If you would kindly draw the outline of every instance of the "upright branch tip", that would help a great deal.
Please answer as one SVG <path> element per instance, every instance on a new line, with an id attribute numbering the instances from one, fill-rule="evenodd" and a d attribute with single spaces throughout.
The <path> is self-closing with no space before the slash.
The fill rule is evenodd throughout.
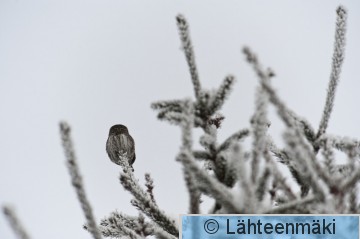
<path id="1" fill-rule="evenodd" d="M 345 52 L 345 45 L 346 37 L 345 39 L 346 29 L 346 24 L 347 12 L 345 8 L 340 5 L 337 9 L 337 15 L 334 46 L 332 61 L 331 69 L 330 80 L 328 84 L 328 88 L 326 100 L 322 116 L 317 134 L 317 139 L 321 137 L 326 131 L 328 126 L 330 117 L 333 109 L 335 97 L 336 89 L 339 82 L 342 65 L 344 60 Z"/>

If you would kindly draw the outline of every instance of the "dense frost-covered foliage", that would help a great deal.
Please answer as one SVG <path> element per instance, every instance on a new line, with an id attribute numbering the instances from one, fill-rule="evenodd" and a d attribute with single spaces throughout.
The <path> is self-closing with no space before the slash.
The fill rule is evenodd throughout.
<path id="1" fill-rule="evenodd" d="M 360 213 L 360 209 L 357 200 L 358 191 L 356 186 L 360 178 L 360 171 L 357 161 L 360 155 L 360 141 L 351 138 L 329 135 L 326 132 L 333 107 L 336 88 L 338 84 L 344 56 L 347 11 L 340 5 L 337 11 L 334 51 L 327 97 L 318 130 L 289 108 L 276 92 L 272 84 L 275 76 L 274 71 L 263 66 L 254 52 L 248 47 L 243 48 L 244 57 L 253 69 L 260 82 L 256 92 L 255 110 L 248 127 L 236 131 L 223 142 L 217 141 L 217 134 L 225 117 L 219 113 L 234 84 L 234 76 L 228 75 L 216 90 L 206 90 L 200 82 L 189 32 L 189 26 L 184 16 L 178 15 L 176 19 L 182 45 L 189 68 L 195 96 L 194 100 L 188 98 L 159 101 L 152 104 L 152 108 L 157 111 L 158 118 L 178 126 L 182 129 L 182 144 L 176 158 L 182 167 L 189 196 L 189 206 L 188 213 L 230 213 Z M 176 222 L 160 209 L 153 194 L 154 183 L 149 174 L 145 175 L 146 183 L 144 188 L 139 184 L 125 156 L 120 156 L 122 169 L 119 180 L 123 187 L 133 195 L 131 204 L 139 210 L 139 216 L 126 215 L 115 211 L 96 224 L 88 201 L 82 186 L 82 180 L 78 170 L 70 135 L 70 127 L 65 123 L 60 123 L 61 135 L 70 174 L 87 221 L 84 227 L 96 238 L 106 237 L 127 238 L 145 238 L 150 235 L 159 238 L 178 238 L 178 227 Z M 285 148 L 279 148 L 267 132 L 271 125 L 267 117 L 268 105 L 273 105 L 277 110 L 278 115 L 286 127 L 283 137 Z M 28 238 L 9 208 L 5 208 L 5 212 L 20 238 Z M 214 199 L 214 206 L 207 211 L 201 211 L 200 206 L 202 194 Z M 335 151 L 340 151 L 347 155 L 347 164 L 338 165 L 335 156 Z M 291 182 L 284 177 L 284 170 L 279 169 L 280 164 L 286 165 L 294 180 Z M 194 139 L 192 131 L 196 128 L 200 128 L 204 134 L 198 139 Z M 252 141 L 251 150 L 246 150 L 242 142 L 245 137 Z M 194 149 L 193 140 L 199 140 L 202 149 Z M 301 192 L 293 189 L 296 183 Z"/>

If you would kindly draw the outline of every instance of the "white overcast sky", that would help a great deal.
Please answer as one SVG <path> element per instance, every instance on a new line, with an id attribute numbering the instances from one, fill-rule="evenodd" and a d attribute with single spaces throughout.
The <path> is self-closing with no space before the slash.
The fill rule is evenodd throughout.
<path id="1" fill-rule="evenodd" d="M 119 123 L 127 125 L 136 142 L 135 174 L 143 184 L 144 172 L 150 172 L 155 181 L 155 196 L 160 207 L 175 216 L 180 213 L 186 213 L 188 200 L 179 164 L 174 159 L 179 149 L 180 129 L 156 119 L 156 113 L 150 109 L 150 103 L 155 100 L 194 97 L 188 70 L 179 39 L 175 18 L 181 12 L 188 19 L 202 86 L 210 88 L 218 86 L 227 74 L 233 74 L 238 82 L 222 111 L 226 118 L 219 133 L 219 140 L 223 140 L 236 130 L 247 127 L 254 107 L 254 90 L 258 81 L 250 66 L 245 61 L 240 49 L 248 44 L 258 55 L 264 66 L 272 67 L 278 76 L 273 79 L 274 87 L 293 110 L 305 117 L 317 128 L 324 103 L 330 71 L 337 5 L 342 4 L 349 10 L 346 57 L 328 132 L 360 138 L 359 90 L 360 34 L 360 2 L 356 0 L 348 1 L 287 1 L 283 0 L 261 1 L 209 1 L 172 1 L 148 0 L 134 1 L 112 0 L 38 0 L 0 0 L 0 204 L 8 203 L 14 206 L 23 223 L 33 238 L 92 238 L 81 228 L 84 218 L 69 179 L 59 138 L 58 121 L 65 120 L 71 124 L 76 151 L 89 198 L 98 221 L 115 209 L 135 216 L 138 212 L 130 206 L 131 195 L 123 189 L 118 180 L 120 168 L 110 162 L 106 154 L 105 145 L 109 127 Z M 0 219 L 0 238 L 15 238 L 1 214 Z M 273 132 L 278 132 L 281 128 L 274 117 Z"/>

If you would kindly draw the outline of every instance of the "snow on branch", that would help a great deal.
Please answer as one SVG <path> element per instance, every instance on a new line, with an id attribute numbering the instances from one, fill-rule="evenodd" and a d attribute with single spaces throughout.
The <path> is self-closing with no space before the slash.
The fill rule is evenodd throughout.
<path id="1" fill-rule="evenodd" d="M 73 186 L 75 190 L 85 216 L 88 225 L 88 229 L 92 235 L 94 239 L 101 239 L 102 237 L 96 223 L 95 217 L 94 217 L 90 203 L 87 198 L 83 184 L 82 175 L 81 177 L 75 154 L 75 152 L 70 134 L 71 130 L 69 125 L 65 122 L 60 122 L 60 131 L 62 143 L 66 159 L 66 163 L 71 177 L 71 181 Z"/>
<path id="2" fill-rule="evenodd" d="M 197 100 L 200 96 L 201 86 L 195 61 L 195 57 L 192 44 L 191 42 L 189 28 L 188 24 L 184 16 L 180 14 L 176 17 L 176 18 L 180 36 L 184 52 L 185 52 L 185 56 L 189 67 L 192 81 L 195 93 Z"/>
<path id="3" fill-rule="evenodd" d="M 124 160 L 120 160 L 124 163 L 123 167 L 123 171 L 120 175 L 120 182 L 126 190 L 130 192 L 134 197 L 132 204 L 139 210 L 147 216 L 162 228 L 169 233 L 175 236 L 178 235 L 178 229 L 176 225 L 174 220 L 170 219 L 157 205 L 152 199 L 150 194 L 143 190 L 136 179 L 130 166 L 125 158 Z"/>
<path id="4" fill-rule="evenodd" d="M 336 88 L 338 84 L 340 76 L 342 64 L 343 64 L 345 52 L 345 40 L 346 28 L 347 10 L 342 6 L 337 7 L 337 15 L 335 35 L 334 51 L 333 54 L 331 71 L 327 94 L 326 101 L 318 132 L 317 133 L 317 138 L 324 134 L 328 126 L 329 121 L 331 113 L 333 108 Z"/>

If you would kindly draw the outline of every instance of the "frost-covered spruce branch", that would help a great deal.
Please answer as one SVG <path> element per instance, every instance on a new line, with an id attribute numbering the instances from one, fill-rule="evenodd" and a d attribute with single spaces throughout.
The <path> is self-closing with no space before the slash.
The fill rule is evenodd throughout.
<path id="1" fill-rule="evenodd" d="M 150 175 L 151 174 L 147 173 L 145 174 L 145 178 L 146 182 L 145 185 L 147 189 L 147 193 L 148 193 L 151 199 L 154 203 L 156 203 L 155 200 L 154 193 L 153 195 L 154 184 L 153 180 Z"/>
<path id="2" fill-rule="evenodd" d="M 198 190 L 207 195 L 209 195 L 217 200 L 221 201 L 224 209 L 230 212 L 240 212 L 240 209 L 236 205 L 234 197 L 228 189 L 222 184 L 212 177 L 205 171 L 198 166 L 193 157 L 192 152 L 192 137 L 193 121 L 194 113 L 191 102 L 190 100 L 185 100 L 183 105 L 184 111 L 184 116 L 182 126 L 182 144 L 180 153 L 177 158 L 183 165 L 184 174 L 192 179 L 187 185 L 189 190 L 190 196 L 190 208 L 194 207 L 193 203 L 198 203 L 199 199 L 199 194 Z"/>
<path id="3" fill-rule="evenodd" d="M 193 48 L 191 42 L 188 24 L 184 16 L 178 14 L 177 21 L 180 37 L 188 64 L 189 66 L 195 93 L 195 101 L 191 102 L 194 111 L 193 120 L 193 126 L 202 128 L 204 134 L 200 141 L 205 150 L 191 150 L 192 157 L 206 161 L 214 165 L 213 170 L 218 180 L 222 183 L 226 181 L 230 185 L 226 185 L 231 187 L 234 181 L 228 180 L 226 161 L 223 154 L 229 147 L 232 142 L 240 140 L 249 134 L 249 131 L 245 129 L 235 133 L 221 144 L 217 143 L 217 131 L 220 127 L 224 117 L 218 113 L 231 91 L 233 85 L 235 81 L 233 75 L 228 75 L 217 90 L 208 90 L 200 87 L 200 82 L 195 63 Z M 170 100 L 168 101 L 160 101 L 152 104 L 152 108 L 159 111 L 158 118 L 181 126 L 185 114 L 183 106 L 184 100 Z M 189 190 L 193 190 L 191 175 L 187 174 L 185 177 Z M 195 206 L 194 202 L 190 204 Z M 196 201 L 193 197 L 193 202 Z"/>
<path id="4" fill-rule="evenodd" d="M 191 153 L 192 143 L 192 137 L 193 111 L 190 105 L 190 100 L 186 100 L 184 104 L 185 113 L 182 128 L 182 145 L 180 153 L 177 159 L 183 164 L 184 170 L 184 175 L 189 175 L 198 180 L 193 180 L 192 184 L 205 194 L 210 195 L 214 198 L 222 202 L 225 209 L 229 211 L 236 212 L 240 212 L 236 205 L 233 195 L 221 183 L 217 182 L 214 178 L 209 175 L 197 165 Z M 193 192 L 189 190 L 190 193 L 196 193 L 198 192 Z M 191 197 L 194 195 L 190 195 L 190 199 Z M 189 201 L 192 202 L 192 199 Z"/>
<path id="5" fill-rule="evenodd" d="M 193 105 L 190 99 L 185 100 L 182 107 L 184 112 L 184 116 L 182 122 L 182 140 L 181 153 L 186 154 L 192 154 L 193 141 L 192 140 L 192 131 L 194 120 L 194 112 Z M 193 173 L 184 166 L 184 177 L 189 194 L 189 214 L 200 214 L 200 200 L 201 194 L 196 184 L 196 178 Z M 181 159 L 181 157 L 178 158 Z"/>
<path id="6" fill-rule="evenodd" d="M 74 186 L 77 196 L 83 210 L 85 217 L 87 221 L 89 231 L 95 239 L 101 239 L 102 237 L 100 232 L 97 226 L 95 218 L 93 214 L 91 206 L 86 196 L 85 190 L 83 184 L 82 176 L 80 174 L 79 168 L 77 162 L 73 145 L 70 133 L 71 130 L 69 125 L 65 122 L 60 122 L 60 131 L 62 143 L 66 159 L 66 162 L 71 178 L 72 185 Z"/>
<path id="7" fill-rule="evenodd" d="M 299 124 L 297 121 L 298 117 L 292 117 L 296 114 L 289 109 L 286 105 L 279 97 L 274 89 L 271 85 L 269 79 L 270 76 L 274 75 L 273 71 L 265 71 L 259 62 L 258 58 L 252 51 L 249 47 L 244 47 L 243 52 L 245 55 L 248 62 L 252 65 L 254 70 L 259 78 L 263 93 L 267 93 L 269 100 L 277 109 L 280 117 L 288 128 L 294 129 L 296 137 L 301 138 L 303 134 L 300 130 Z M 301 174 L 297 168 L 288 163 L 287 158 L 289 156 L 287 152 L 284 154 L 278 154 L 279 157 L 285 156 L 281 162 L 285 162 L 293 176 L 300 185 L 302 192 L 302 196 L 306 196 L 309 190 L 309 185 L 305 182 L 303 177 L 301 177 Z M 270 148 L 274 148 L 273 144 Z"/>
<path id="8" fill-rule="evenodd" d="M 112 217 L 108 217 L 110 218 L 104 219 L 102 220 L 100 224 L 100 229 L 103 236 L 108 237 L 122 238 L 122 237 L 134 239 L 142 239 L 146 237 L 147 235 L 151 235 L 152 232 L 148 232 L 151 234 L 143 234 L 143 236 L 138 235 L 134 230 L 137 226 L 137 224 L 134 220 L 132 224 L 126 224 L 122 218 Z M 85 227 L 87 230 L 86 226 Z M 142 231 L 145 232 L 147 231 Z"/>
<path id="9" fill-rule="evenodd" d="M 296 212 L 311 213 L 318 206 L 318 211 L 329 212 L 345 212 L 347 207 L 341 197 L 349 194 L 342 191 L 339 184 L 352 189 L 358 180 L 358 175 L 354 173 L 345 181 L 341 178 L 331 176 L 334 170 L 338 172 L 354 172 L 346 168 L 356 167 L 354 158 L 358 158 L 360 153 L 358 141 L 340 138 L 332 139 L 325 132 L 333 104 L 335 89 L 339 78 L 340 68 L 343 60 L 346 18 L 346 11 L 340 6 L 337 11 L 338 15 L 332 73 L 330 79 L 327 101 L 325 108 L 321 125 L 317 133 L 308 121 L 291 110 L 278 95 L 269 80 L 275 76 L 274 71 L 269 68 L 265 70 L 260 63 L 256 55 L 247 47 L 243 48 L 248 62 L 251 63 L 260 81 L 260 86 L 257 92 L 255 112 L 251 120 L 250 131 L 246 129 L 235 134 L 219 145 L 217 139 L 217 132 L 224 118 L 219 111 L 227 98 L 235 78 L 229 75 L 217 90 L 208 90 L 200 87 L 200 81 L 196 68 L 193 49 L 190 38 L 188 23 L 181 14 L 177 17 L 180 36 L 192 78 L 195 94 L 195 101 L 190 103 L 194 111 L 192 118 L 192 127 L 201 127 L 204 133 L 200 138 L 201 150 L 183 146 L 179 157 L 181 162 L 190 164 L 186 167 L 193 170 L 184 170 L 189 188 L 197 187 L 203 193 L 215 197 L 209 191 L 210 186 L 205 190 L 201 188 L 201 181 L 208 180 L 208 184 L 222 184 L 226 187 L 218 193 L 222 193 L 238 183 L 245 192 L 243 196 L 244 202 L 249 197 L 257 196 L 258 201 L 253 198 L 248 208 L 257 208 L 260 212 L 265 197 L 268 193 L 279 207 L 278 211 L 292 213 Z M 184 132 L 190 132 L 189 127 L 185 129 L 183 124 L 189 120 L 187 109 L 181 107 L 185 101 L 181 100 L 168 100 L 152 104 L 153 108 L 159 111 L 158 118 L 181 126 Z M 267 134 L 267 128 L 271 126 L 266 116 L 268 101 L 277 108 L 279 116 L 288 128 L 284 138 L 287 145 L 285 149 L 279 149 Z M 234 164 L 231 155 L 235 154 L 230 147 L 250 133 L 253 138 L 253 145 L 250 155 L 251 162 L 250 173 L 247 177 L 245 171 L 239 169 L 239 165 L 250 166 L 245 162 Z M 301 194 L 297 196 L 278 168 L 274 161 L 273 156 L 287 166 L 301 189 Z M 339 167 L 335 166 L 333 149 L 343 150 L 348 156 L 350 164 Z M 357 208 L 354 197 L 354 189 L 348 197 L 352 212 Z M 221 212 L 222 199 L 216 199 L 215 212 Z M 202 161 L 209 165 L 208 171 L 199 168 L 198 164 Z M 320 161 L 317 153 L 320 148 L 325 161 Z M 325 208 L 320 206 L 331 202 L 331 207 Z M 239 156 L 238 161 L 243 160 L 247 157 Z M 196 179 L 189 181 L 190 175 Z M 190 195 L 195 190 L 189 190 Z M 196 77 L 193 76 L 196 69 Z M 326 145 L 322 142 L 326 139 Z"/>
<path id="10" fill-rule="evenodd" d="M 251 121 L 252 125 L 252 132 L 254 140 L 253 139 L 252 161 L 251 165 L 252 171 L 251 178 L 253 183 L 256 183 L 259 175 L 259 168 L 261 163 L 260 160 L 266 146 L 266 136 L 267 130 L 270 124 L 267 118 L 267 102 L 268 104 L 267 94 L 264 93 L 262 88 L 259 87 L 256 94 L 255 113 Z"/>
<path id="11" fill-rule="evenodd" d="M 256 95 L 255 108 L 255 112 L 251 120 L 253 137 L 254 138 L 253 143 L 251 169 L 252 169 L 251 180 L 256 186 L 256 193 L 257 197 L 260 202 L 263 200 L 266 190 L 269 190 L 267 185 L 270 178 L 273 177 L 273 185 L 276 185 L 284 190 L 285 195 L 287 195 L 288 199 L 295 199 L 296 197 L 289 186 L 285 182 L 285 181 L 273 160 L 269 154 L 269 148 L 275 148 L 274 144 L 269 136 L 267 136 L 267 130 L 271 125 L 267 117 L 267 110 L 269 98 L 264 89 L 260 86 L 257 90 Z M 271 77 L 275 76 L 272 70 L 268 70 L 267 72 L 263 71 L 255 55 L 251 53 L 249 48 L 245 48 L 244 51 L 247 55 L 249 61 L 253 64 L 255 71 L 261 80 L 260 82 L 269 83 Z M 261 176 L 259 179 L 259 168 L 262 163 L 260 159 L 265 158 L 265 166 Z M 277 150 L 277 156 L 283 160 L 287 160 L 287 155 L 284 153 Z"/>
<path id="12" fill-rule="evenodd" d="M 158 205 L 153 201 L 150 193 L 144 191 L 136 179 L 126 157 L 120 156 L 120 161 L 124 171 L 120 175 L 120 181 L 124 188 L 132 194 L 134 198 L 131 202 L 136 208 L 146 215 L 151 219 L 164 230 L 170 234 L 176 236 L 179 234 L 178 229 L 174 220 L 168 217 L 163 211 L 159 209 Z"/>
<path id="13" fill-rule="evenodd" d="M 10 226 L 14 232 L 18 239 L 30 239 L 30 237 L 18 218 L 13 208 L 7 205 L 6 205 L 2 207 L 3 213 L 7 220 Z"/>
<path id="14" fill-rule="evenodd" d="M 196 98 L 200 98 L 201 86 L 195 61 L 195 58 L 189 32 L 188 25 L 186 20 L 182 15 L 178 15 L 176 19 L 179 30 L 182 43 L 186 58 L 190 71 L 192 81 Z"/>
<path id="15" fill-rule="evenodd" d="M 360 141 L 356 139 L 353 139 L 349 137 L 345 137 L 337 136 L 326 134 L 326 135 L 320 138 L 319 138 L 318 142 L 323 148 L 327 145 L 324 144 L 329 144 L 328 147 L 332 147 L 342 152 L 343 152 L 349 156 L 349 158 L 354 157 L 360 157 Z"/>
<path id="16" fill-rule="evenodd" d="M 112 212 L 110 216 L 101 220 L 100 225 L 100 229 L 103 235 L 107 237 L 117 237 L 115 238 L 127 237 L 136 239 L 140 239 L 145 238 L 150 235 L 154 235 L 154 226 L 147 222 L 145 222 L 145 218 L 141 214 L 137 217 L 130 216 L 116 212 Z"/>
<path id="17" fill-rule="evenodd" d="M 286 106 L 277 95 L 269 83 L 262 80 L 261 83 L 269 95 L 271 101 L 278 109 L 278 113 L 288 127 L 287 133 L 285 139 L 288 144 L 288 148 L 284 150 L 278 150 L 271 141 L 270 148 L 274 154 L 286 163 L 301 187 L 303 197 L 307 196 L 310 189 L 312 190 L 310 198 L 314 200 L 306 201 L 309 208 L 303 207 L 298 207 L 294 212 L 294 203 L 290 202 L 281 206 L 281 211 L 287 210 L 287 213 L 307 213 L 312 211 L 312 208 L 317 208 L 317 210 L 322 210 L 328 213 L 338 210 L 343 212 L 347 211 L 349 207 L 343 197 L 350 193 L 348 197 L 352 198 L 349 201 L 351 205 L 350 210 L 353 211 L 358 207 L 354 207 L 355 202 L 354 195 L 355 186 L 359 179 L 358 173 L 353 173 L 351 178 L 344 182 L 344 178 L 338 178 L 330 177 L 330 171 L 326 171 L 326 167 L 320 163 L 316 156 L 316 151 L 308 143 L 303 140 L 307 138 L 304 131 L 300 129 L 299 125 L 294 118 L 290 116 L 289 111 Z M 357 140 L 349 140 L 345 141 L 340 138 L 336 139 L 341 142 L 336 145 L 340 145 L 352 152 L 352 157 L 356 157 L 354 150 L 358 149 Z M 250 63 L 258 64 L 258 62 L 249 48 L 246 48 L 244 52 L 248 55 L 248 60 L 251 59 Z M 327 203 L 334 203 L 334 207 L 323 208 Z M 329 152 L 325 157 L 332 157 Z M 279 213 L 280 208 L 274 210 Z M 260 69 L 257 65 L 254 70 Z M 325 144 L 319 144 L 320 148 Z M 333 160 L 330 158 L 324 162 Z M 262 77 L 263 73 L 257 75 Z M 309 205 L 310 202 L 316 205 Z M 324 134 L 323 138 L 327 137 Z"/>
<path id="18" fill-rule="evenodd" d="M 309 213 L 316 208 L 317 212 L 353 212 L 359 208 L 356 201 L 356 184 L 359 180 L 359 164 L 355 162 L 355 158 L 359 158 L 359 147 L 358 140 L 351 140 L 348 138 L 332 137 L 325 134 L 326 125 L 321 126 L 325 130 L 320 130 L 319 139 L 313 137 L 313 131 L 305 121 L 299 121 L 280 99 L 270 84 L 266 79 L 266 73 L 260 66 L 256 57 L 249 48 L 245 48 L 244 52 L 247 56 L 248 61 L 253 64 L 255 70 L 260 79 L 262 85 L 269 95 L 271 102 L 278 108 L 278 112 L 281 118 L 289 128 L 286 140 L 290 148 L 283 150 L 277 149 L 273 143 L 270 146 L 271 151 L 287 165 L 295 178 L 302 179 L 297 181 L 302 187 L 302 197 L 306 196 L 310 189 L 313 200 L 313 204 L 308 207 Z M 334 58 L 336 63 L 342 62 L 343 54 L 344 39 L 345 19 L 343 7 L 339 7 L 337 11 L 338 15 L 336 41 L 341 43 L 335 43 L 336 48 L 341 48 L 342 51 L 335 49 L 336 53 Z M 348 155 L 349 164 L 340 167 L 333 165 L 334 157 L 332 150 L 333 148 L 343 151 Z M 320 162 L 316 155 L 318 149 L 322 149 L 325 160 L 325 165 Z M 334 77 L 332 77 L 330 83 L 331 93 L 327 96 L 333 99 L 335 86 L 333 86 Z M 332 106 L 326 105 L 324 112 L 328 112 L 326 118 L 327 123 Z M 340 172 L 342 177 L 329 176 L 334 173 Z M 309 148 L 308 143 L 312 144 L 313 149 Z M 302 139 L 307 138 L 307 143 Z M 337 61 L 335 57 L 341 57 Z M 283 209 L 289 208 L 284 205 Z M 288 205 L 296 205 L 292 203 Z M 337 65 L 338 69 L 341 66 Z"/>
<path id="19" fill-rule="evenodd" d="M 308 137 L 309 127 L 303 127 L 305 121 L 300 122 L 294 112 L 290 111 L 281 99 L 277 95 L 275 91 L 265 77 L 266 74 L 260 65 L 254 53 L 248 48 L 244 48 L 244 52 L 246 55 L 249 62 L 252 63 L 263 87 L 269 95 L 271 102 L 278 108 L 278 112 L 281 118 L 284 122 L 293 132 L 293 136 L 297 138 L 296 142 L 300 143 L 304 149 L 298 151 L 298 153 L 291 156 L 298 160 L 300 152 L 307 152 L 305 156 L 298 164 L 295 168 L 294 164 L 289 163 L 289 154 L 295 151 L 295 148 L 288 150 L 281 151 L 277 150 L 276 156 L 281 158 L 281 162 L 285 163 L 289 168 L 294 177 L 301 187 L 302 192 L 302 196 L 306 196 L 310 188 L 309 182 L 309 177 L 314 177 L 314 174 L 310 172 L 307 177 L 303 177 L 304 172 L 307 172 L 313 168 L 316 170 L 318 176 L 322 178 L 331 188 L 335 183 L 318 163 L 315 155 L 319 146 L 317 142 L 310 140 L 314 137 Z M 303 138 L 307 138 L 308 142 L 312 144 L 313 148 L 314 149 L 309 148 Z M 320 188 L 316 185 L 317 180 L 313 179 L 312 180 L 312 187 Z M 301 170 L 299 166 L 309 165 Z M 311 158 L 308 164 L 303 161 Z M 274 144 L 272 144 L 270 148 L 274 151 Z M 315 154 L 312 150 L 315 149 Z"/>
<path id="20" fill-rule="evenodd" d="M 345 40 L 346 28 L 347 10 L 342 6 L 337 7 L 337 17 L 335 34 L 334 53 L 333 51 L 332 65 L 326 101 L 318 132 L 317 133 L 317 138 L 324 134 L 327 128 L 334 103 L 336 87 L 337 87 L 339 81 L 342 64 L 344 60 L 345 50 Z"/>
<path id="21" fill-rule="evenodd" d="M 175 237 L 171 235 L 162 229 L 153 222 L 145 221 L 145 217 L 140 213 L 139 216 L 132 216 L 121 213 L 115 211 L 110 214 L 111 215 L 101 220 L 99 227 L 101 232 L 105 237 L 120 238 L 127 238 L 140 239 L 145 238 L 148 236 L 155 236 L 155 238 L 160 239 L 166 238 L 167 239 L 174 239 Z M 87 224 L 83 227 L 87 230 Z"/>
<path id="22" fill-rule="evenodd" d="M 267 166 L 270 170 L 270 174 L 273 178 L 273 187 L 281 189 L 286 197 L 288 198 L 288 201 L 294 200 L 297 198 L 296 194 L 287 180 L 281 171 L 278 167 L 278 166 L 275 162 L 274 157 L 273 159 L 270 155 L 270 150 L 267 149 L 263 152 L 263 156 L 266 162 Z M 270 195 L 274 196 L 276 195 L 272 195 L 275 191 L 270 189 L 268 192 Z"/>
<path id="23" fill-rule="evenodd" d="M 201 127 L 205 129 L 208 125 L 208 121 L 214 120 L 213 117 L 216 111 L 220 110 L 222 106 L 232 89 L 232 87 L 235 81 L 234 77 L 231 75 L 226 76 L 223 82 L 217 90 L 211 91 L 202 88 L 199 77 L 195 61 L 195 55 L 193 49 L 192 43 L 191 43 L 189 27 L 187 21 L 184 16 L 180 14 L 176 18 L 182 45 L 189 68 L 195 94 L 196 101 L 194 102 L 195 116 L 194 118 L 196 127 Z M 159 110 L 158 118 L 163 119 L 176 124 L 181 124 L 182 100 L 170 100 L 168 101 L 161 101 L 152 104 L 152 108 Z"/>

